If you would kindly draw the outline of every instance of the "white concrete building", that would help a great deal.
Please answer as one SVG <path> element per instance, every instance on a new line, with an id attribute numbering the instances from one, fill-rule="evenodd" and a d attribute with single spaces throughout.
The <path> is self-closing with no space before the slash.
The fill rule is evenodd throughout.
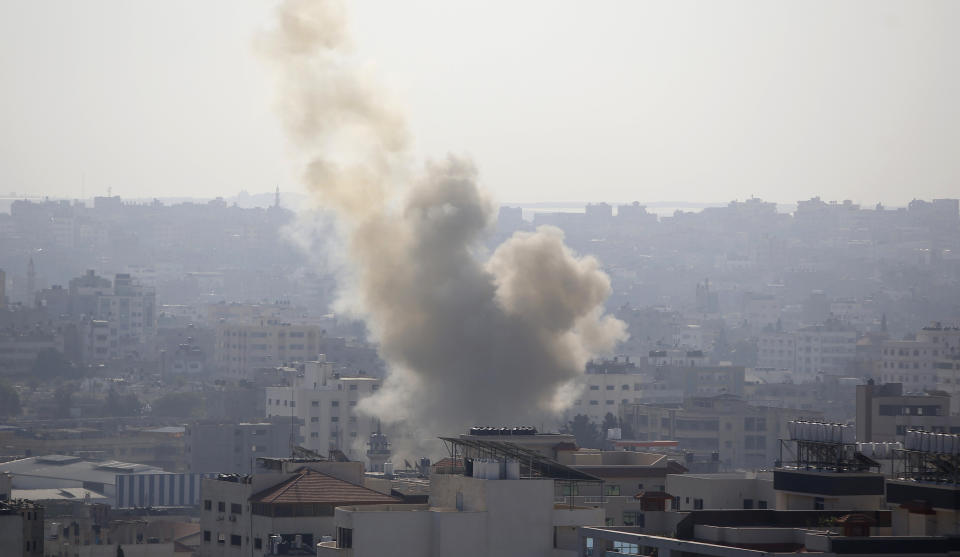
<path id="1" fill-rule="evenodd" d="M 776 499 L 772 475 L 768 473 L 744 472 L 710 474 L 671 474 L 666 477 L 666 490 L 673 498 L 673 511 L 732 509 L 770 509 L 775 508 Z"/>
<path id="2" fill-rule="evenodd" d="M 44 553 L 44 508 L 28 500 L 0 500 L 0 553 L 6 557 L 42 557 Z"/>
<path id="3" fill-rule="evenodd" d="M 332 450 L 342 450 L 350 459 L 361 460 L 366 452 L 365 443 L 376 429 L 376 419 L 361 415 L 356 408 L 359 401 L 377 391 L 382 383 L 380 379 L 369 377 L 343 377 L 333 372 L 332 365 L 322 359 L 303 364 L 302 369 L 292 377 L 290 386 L 267 387 L 266 392 L 266 416 L 294 416 L 301 421 L 300 432 L 301 444 L 310 450 L 325 454 Z"/>
<path id="4" fill-rule="evenodd" d="M 295 362 L 306 362 L 316 360 L 319 354 L 319 340 L 324 334 L 322 326 L 284 323 L 271 320 L 262 320 L 257 323 L 232 323 L 224 320 L 217 324 L 214 351 L 214 364 L 219 371 L 232 377 L 248 379 L 255 370 L 277 366 Z"/>
<path id="5" fill-rule="evenodd" d="M 604 508 L 555 502 L 562 487 L 581 482 L 600 484 L 601 480 L 513 444 L 482 440 L 478 437 L 441 438 L 452 447 L 452 461 L 462 462 L 462 467 L 451 469 L 451 473 L 433 473 L 429 503 L 425 505 L 393 505 L 338 508 L 335 513 L 336 541 L 320 543 L 317 549 L 317 557 L 415 556 L 423 557 L 455 555 L 469 557 L 513 555 L 552 557 L 576 557 L 579 528 L 585 525 L 605 523 Z"/>
<path id="6" fill-rule="evenodd" d="M 758 342 L 757 367 L 781 370 L 794 370 L 796 363 L 796 339 L 794 334 L 780 331 L 764 331 L 759 334 Z"/>
<path id="7" fill-rule="evenodd" d="M 834 375 L 842 375 L 848 372 L 851 365 L 855 363 L 857 332 L 835 320 L 829 320 L 825 324 L 802 328 L 794 333 L 796 340 L 796 359 L 795 372 L 809 375 L 821 372 Z"/>
<path id="8" fill-rule="evenodd" d="M 398 499 L 363 487 L 363 468 L 360 462 L 301 461 L 286 459 L 262 459 L 255 475 L 223 475 L 216 479 L 204 479 L 201 484 L 201 557 L 257 557 L 270 554 L 313 552 L 314 543 L 335 533 L 334 508 L 343 505 L 370 505 L 399 503 Z"/>

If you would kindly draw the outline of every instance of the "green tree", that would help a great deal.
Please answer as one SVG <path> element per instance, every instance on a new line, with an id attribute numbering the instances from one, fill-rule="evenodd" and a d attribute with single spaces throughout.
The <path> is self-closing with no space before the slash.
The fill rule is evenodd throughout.
<path id="1" fill-rule="evenodd" d="M 55 406 L 54 413 L 55 417 L 62 418 L 70 416 L 70 409 L 72 408 L 73 396 L 77 389 L 76 383 L 66 383 L 59 386 L 54 393 L 54 402 Z"/>
<path id="2" fill-rule="evenodd" d="M 102 413 L 106 416 L 119 417 L 135 416 L 139 414 L 142 405 L 139 399 L 133 394 L 121 395 L 111 388 L 105 400 Z"/>
<path id="3" fill-rule="evenodd" d="M 43 380 L 47 380 L 62 377 L 74 377 L 77 373 L 75 366 L 69 361 L 64 356 L 61 352 L 53 349 L 48 349 L 39 353 L 33 365 L 31 374 Z"/>
<path id="4" fill-rule="evenodd" d="M 189 392 L 187 393 L 168 393 L 155 400 L 151 405 L 153 414 L 162 417 L 178 417 L 201 418 L 205 416 L 205 402 L 202 394 Z"/>
<path id="5" fill-rule="evenodd" d="M 601 448 L 604 436 L 601 435 L 596 424 L 590 420 L 588 416 L 581 414 L 577 414 L 570 422 L 561 428 L 561 432 L 574 435 L 578 446 L 586 448 Z"/>
<path id="6" fill-rule="evenodd" d="M 10 385 L 0 381 L 0 416 L 8 417 L 21 415 L 21 403 L 18 392 Z"/>

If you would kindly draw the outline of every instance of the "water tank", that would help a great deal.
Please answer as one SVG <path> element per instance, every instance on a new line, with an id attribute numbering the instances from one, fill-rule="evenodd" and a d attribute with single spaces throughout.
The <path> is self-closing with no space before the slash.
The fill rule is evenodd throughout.
<path id="1" fill-rule="evenodd" d="M 793 440 L 797 439 L 796 433 L 797 427 L 797 421 L 788 421 L 788 427 L 789 439 Z"/>
<path id="2" fill-rule="evenodd" d="M 516 480 L 520 479 L 520 465 L 519 461 L 515 460 L 510 460 L 506 462 L 506 479 Z"/>
<path id="3" fill-rule="evenodd" d="M 383 464 L 383 471 L 385 475 L 393 475 L 394 471 L 394 465 L 392 462 L 388 461 Z"/>
<path id="4" fill-rule="evenodd" d="M 841 434 L 842 436 L 841 442 L 847 444 L 853 444 L 856 440 L 856 429 L 852 426 L 847 425 L 843 427 Z"/>

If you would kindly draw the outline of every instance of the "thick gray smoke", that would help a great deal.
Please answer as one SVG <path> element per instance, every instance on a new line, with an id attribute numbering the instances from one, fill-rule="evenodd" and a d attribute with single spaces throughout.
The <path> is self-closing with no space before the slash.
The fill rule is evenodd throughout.
<path id="1" fill-rule="evenodd" d="M 565 247 L 561 231 L 549 227 L 515 235 L 486 257 L 481 242 L 491 223 L 494 205 L 476 183 L 477 171 L 469 161 L 452 157 L 417 172 L 409 171 L 408 134 L 402 116 L 357 68 L 348 47 L 344 4 L 337 0 L 288 0 L 279 7 L 279 25 L 264 43 L 281 78 L 281 111 L 291 136 L 308 156 L 304 179 L 321 206 L 334 210 L 340 222 L 350 273 L 342 286 L 344 304 L 366 320 L 390 369 L 384 389 L 366 403 L 366 409 L 388 421 L 406 421 L 426 435 L 453 434 L 472 424 L 541 424 L 563 407 L 590 356 L 610 350 L 624 335 L 624 323 L 603 314 L 602 305 L 610 291 L 609 280 L 592 257 L 577 258 Z"/>

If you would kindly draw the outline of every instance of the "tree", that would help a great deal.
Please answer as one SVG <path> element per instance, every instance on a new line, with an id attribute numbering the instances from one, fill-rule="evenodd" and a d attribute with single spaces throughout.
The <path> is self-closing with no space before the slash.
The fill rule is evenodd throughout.
<path id="1" fill-rule="evenodd" d="M 605 416 L 603 422 L 601 426 L 601 433 L 605 439 L 607 430 L 616 428 L 620 427 L 618 418 L 609 411 Z"/>
<path id="2" fill-rule="evenodd" d="M 18 416 L 21 412 L 21 403 L 18 392 L 13 387 L 6 383 L 0 381 L 0 416 Z"/>
<path id="3" fill-rule="evenodd" d="M 55 403 L 54 416 L 60 418 L 69 417 L 72 406 L 72 402 L 73 396 L 77 389 L 77 385 L 73 383 L 66 383 L 59 386 L 54 393 L 54 405 Z"/>
<path id="4" fill-rule="evenodd" d="M 186 392 L 188 393 L 169 393 L 162 396 L 154 401 L 151 406 L 153 415 L 164 417 L 181 417 L 200 418 L 205 417 L 205 404 L 203 396 L 198 393 Z"/>
<path id="5" fill-rule="evenodd" d="M 104 416 L 119 417 L 135 416 L 139 414 L 142 405 L 139 399 L 133 394 L 122 395 L 111 389 L 108 394 L 103 407 L 103 412 Z"/>
<path id="6" fill-rule="evenodd" d="M 67 360 L 61 352 L 53 349 L 46 349 L 38 354 L 33 366 L 31 374 L 35 377 L 45 380 L 61 377 L 71 377 L 76 375 L 76 368 L 71 362 Z"/>
<path id="7" fill-rule="evenodd" d="M 561 428 L 561 432 L 574 435 L 577 445 L 586 448 L 601 448 L 604 436 L 601 435 L 596 424 L 590 421 L 588 416 L 581 414 L 577 414 L 570 422 Z"/>

